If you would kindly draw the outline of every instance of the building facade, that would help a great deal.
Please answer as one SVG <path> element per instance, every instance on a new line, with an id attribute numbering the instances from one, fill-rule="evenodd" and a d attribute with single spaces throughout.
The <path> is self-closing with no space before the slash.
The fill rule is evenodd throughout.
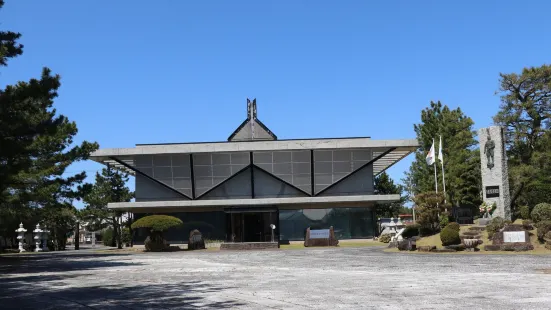
<path id="1" fill-rule="evenodd" d="M 183 226 L 167 232 L 166 237 L 170 243 L 186 243 L 191 229 L 199 229 L 205 238 L 230 242 L 270 242 L 272 233 L 271 224 L 275 225 L 275 236 L 277 240 L 303 240 L 306 228 L 326 228 L 333 226 L 338 239 L 373 237 L 377 231 L 375 213 L 375 203 L 400 200 L 398 195 L 379 195 L 374 192 L 374 178 L 417 148 L 417 140 L 373 140 L 367 137 L 357 138 L 279 140 L 257 117 L 256 100 L 247 100 L 247 118 L 230 136 L 227 142 L 183 143 L 175 144 L 138 144 L 135 148 L 101 149 L 92 154 L 91 158 L 96 161 L 124 171 L 135 176 L 135 202 L 109 204 L 109 208 L 134 213 L 134 219 L 151 214 L 167 214 L 177 216 L 184 222 Z M 135 237 L 138 243 L 145 238 L 145 232 L 139 232 Z"/>

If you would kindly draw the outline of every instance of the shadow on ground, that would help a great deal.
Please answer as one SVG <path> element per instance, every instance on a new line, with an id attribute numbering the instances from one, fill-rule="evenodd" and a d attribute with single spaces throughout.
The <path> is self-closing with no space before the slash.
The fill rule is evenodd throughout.
<path id="1" fill-rule="evenodd" d="M 94 278 L 93 284 L 87 283 L 88 276 L 101 276 L 97 269 L 113 267 L 133 266 L 140 265 L 131 262 L 130 257 L 126 258 L 127 254 L 96 254 L 88 253 L 63 256 L 55 255 L 40 255 L 9 257 L 0 257 L 0 309 L 209 309 L 213 308 L 224 309 L 242 306 L 244 304 L 223 297 L 206 299 L 207 293 L 220 292 L 231 288 L 227 287 L 219 287 L 198 281 L 164 284 L 155 282 L 150 279 L 138 279 L 111 286 L 107 280 L 105 285 L 96 285 L 101 282 Z M 114 260 L 94 260 L 102 256 L 108 256 Z M 107 269 L 104 272 L 114 272 Z"/>

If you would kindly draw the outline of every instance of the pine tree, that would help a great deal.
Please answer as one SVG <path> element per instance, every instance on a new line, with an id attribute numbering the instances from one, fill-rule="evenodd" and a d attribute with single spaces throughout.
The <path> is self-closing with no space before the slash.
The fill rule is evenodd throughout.
<path id="1" fill-rule="evenodd" d="M 40 79 L 36 79 L 11 85 L 0 91 L 0 215 L 5 212 L 13 213 L 14 222 L 9 223 L 9 230 L 14 230 L 19 221 L 38 220 L 28 218 L 29 207 L 41 211 L 37 219 L 48 224 L 53 236 L 54 246 L 58 249 L 64 249 L 67 234 L 71 229 L 75 211 L 73 200 L 82 198 L 82 183 L 86 176 L 85 172 L 67 176 L 66 168 L 75 162 L 87 159 L 91 152 L 98 148 L 97 143 L 83 142 L 79 145 L 74 145 L 74 138 L 78 131 L 76 124 L 63 115 L 58 114 L 53 106 L 60 84 L 60 75 L 52 75 L 48 68 L 44 68 Z M 20 55 L 23 47 L 15 41 L 21 36 L 12 32 L 0 32 L 1 65 L 6 65 L 7 59 Z M 0 7 L 4 4 L 1 0 Z"/>
<path id="2" fill-rule="evenodd" d="M 121 213 L 107 209 L 108 203 L 115 202 L 128 202 L 133 198 L 133 194 L 126 185 L 129 176 L 121 172 L 113 170 L 109 167 L 102 169 L 101 173 L 96 173 L 95 183 L 93 184 L 84 198 L 86 206 L 82 212 L 82 216 L 92 230 L 99 230 L 109 226 L 113 227 L 114 235 L 110 245 L 122 248 L 122 242 L 121 238 L 122 230 L 118 219 L 121 217 Z"/>
<path id="3" fill-rule="evenodd" d="M 22 54 L 23 52 L 23 45 L 16 41 L 21 37 L 21 34 L 9 31 L 0 31 L 0 66 L 6 66 L 8 58 L 13 58 Z M 4 5 L 4 1 L 0 0 L 0 10 Z"/>
<path id="4" fill-rule="evenodd" d="M 551 158 L 551 65 L 544 65 L 540 67 L 524 68 L 521 74 L 500 74 L 500 92 L 502 93 L 500 110 L 494 118 L 494 123 L 506 127 L 506 142 L 511 193 L 511 205 L 516 206 L 527 203 L 532 205 L 542 202 L 550 202 L 551 182 L 550 174 Z"/>
<path id="5" fill-rule="evenodd" d="M 434 140 L 436 151 L 439 146 L 439 136 L 442 136 L 447 202 L 455 206 L 468 206 L 474 210 L 481 202 L 480 196 L 481 188 L 480 160 L 473 128 L 474 123 L 471 118 L 466 116 L 459 108 L 452 110 L 438 102 L 431 102 L 429 107 L 421 111 L 421 124 L 415 124 L 414 128 L 420 147 L 415 153 L 415 159 L 406 175 L 404 183 L 409 185 L 407 189 L 410 196 L 435 190 L 434 171 L 436 166 L 438 178 L 438 191 L 443 191 L 443 183 L 441 165 L 439 159 L 435 166 L 426 164 L 426 156 Z"/>
<path id="6" fill-rule="evenodd" d="M 374 183 L 374 188 L 378 195 L 395 194 L 399 194 L 401 198 L 399 202 L 385 203 L 378 203 L 376 206 L 376 217 L 397 217 L 403 207 L 406 198 L 402 195 L 403 191 L 403 187 L 399 184 L 395 184 L 394 182 L 386 172 L 383 172 L 375 178 Z"/>

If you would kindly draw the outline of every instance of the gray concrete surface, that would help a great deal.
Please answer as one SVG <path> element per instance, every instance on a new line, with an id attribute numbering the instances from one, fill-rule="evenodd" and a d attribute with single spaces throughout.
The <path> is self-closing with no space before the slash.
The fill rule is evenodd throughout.
<path id="1" fill-rule="evenodd" d="M 0 257 L 0 309 L 219 309 L 223 308 L 242 309 L 512 309 L 551 309 L 551 256 L 507 255 L 443 255 L 386 253 L 377 248 L 354 248 L 258 251 L 250 252 L 215 252 L 211 251 L 162 253 L 110 254 L 88 251 Z"/>

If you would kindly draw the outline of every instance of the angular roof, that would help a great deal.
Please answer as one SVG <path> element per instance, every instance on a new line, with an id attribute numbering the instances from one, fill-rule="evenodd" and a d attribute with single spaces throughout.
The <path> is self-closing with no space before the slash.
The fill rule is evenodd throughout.
<path id="1" fill-rule="evenodd" d="M 235 131 L 228 137 L 228 141 L 232 142 L 239 141 L 277 140 L 277 136 L 268 128 L 257 118 L 257 113 L 256 98 L 251 101 L 247 97 L 247 117 Z"/>

